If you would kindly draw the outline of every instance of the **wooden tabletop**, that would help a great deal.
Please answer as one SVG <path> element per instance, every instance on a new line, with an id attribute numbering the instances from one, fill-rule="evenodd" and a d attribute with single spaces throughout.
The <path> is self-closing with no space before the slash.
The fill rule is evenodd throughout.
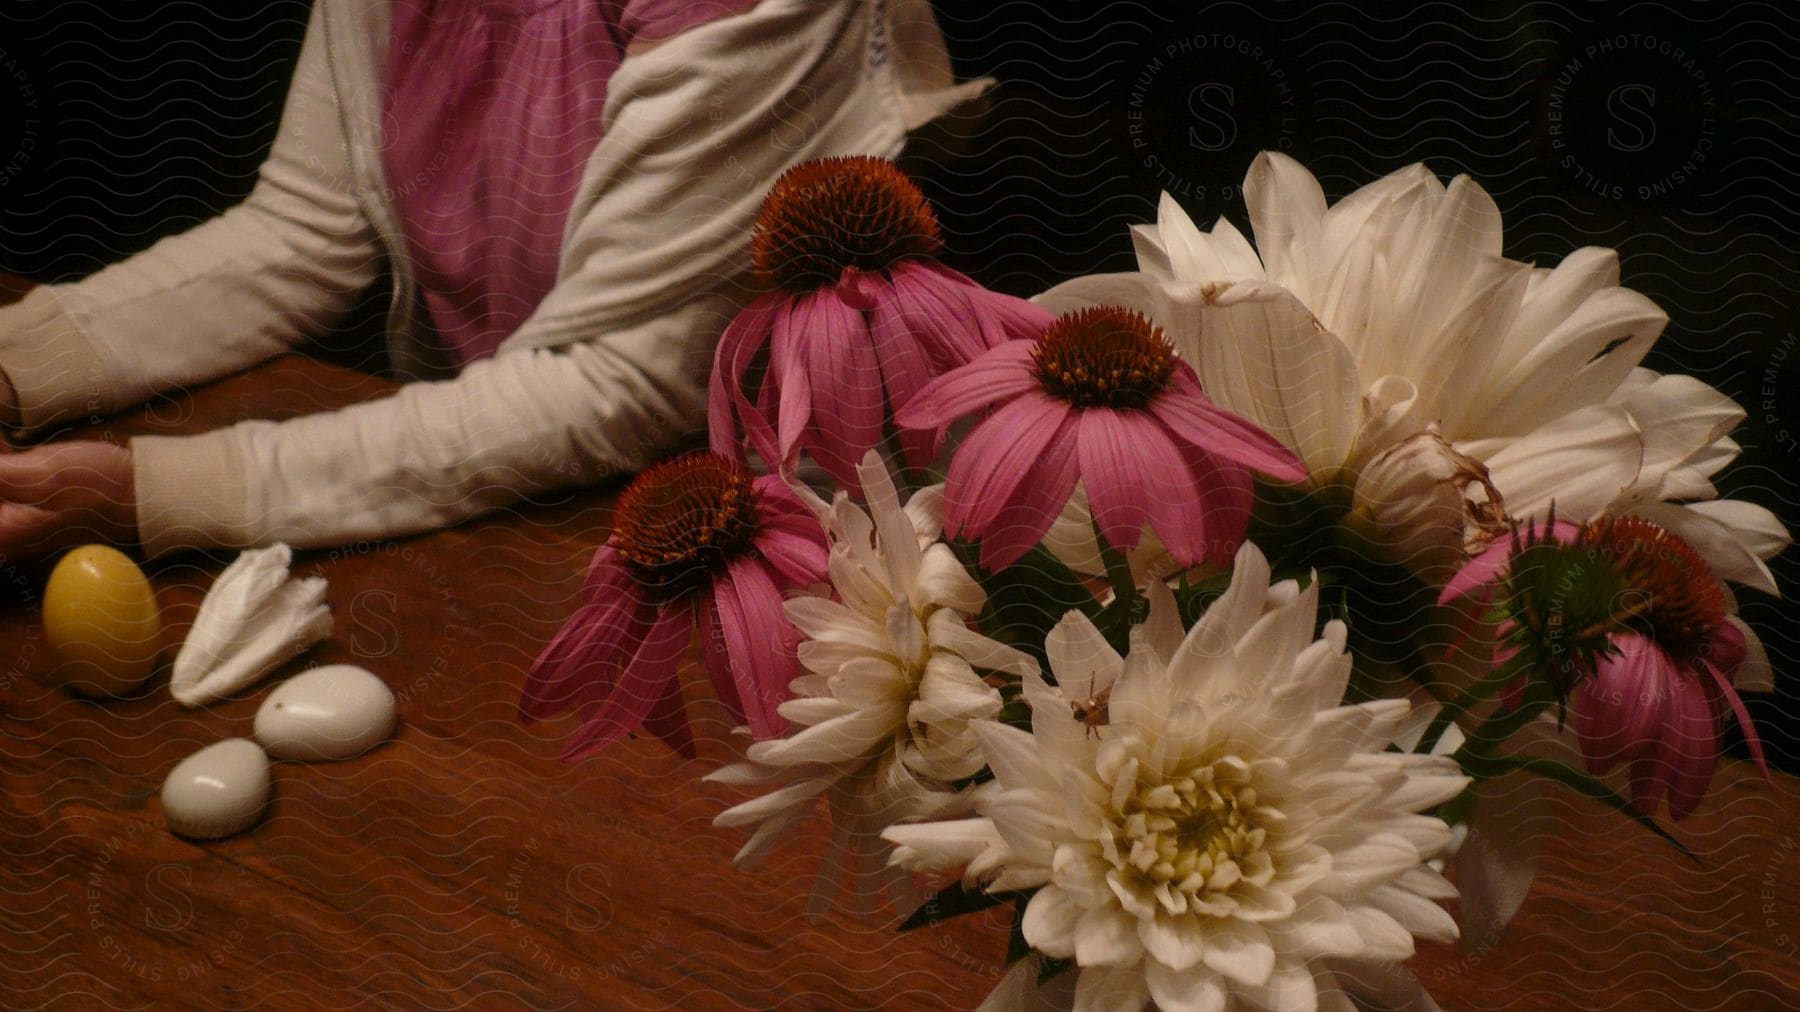
<path id="1" fill-rule="evenodd" d="M 728 725 L 695 678 L 688 687 L 702 740 L 700 759 L 683 760 L 650 741 L 631 741 L 576 765 L 556 759 L 572 719 L 526 728 L 515 720 L 516 695 L 530 659 L 575 605 L 583 567 L 606 534 L 610 495 L 601 489 L 528 505 L 441 534 L 297 554 L 295 571 L 328 578 L 337 631 L 299 663 L 360 663 L 384 677 L 400 701 L 395 738 L 366 756 L 333 764 L 277 763 L 268 818 L 249 833 L 217 843 L 191 844 L 165 831 L 158 793 L 165 774 L 181 758 L 221 737 L 246 736 L 267 684 L 200 711 L 177 707 L 160 672 L 133 699 L 81 701 L 55 685 L 36 609 L 42 570 L 0 568 L 12 600 L 0 613 L 0 1005 L 19 1008 L 149 1008 L 952 1009 L 973 1007 L 1003 971 L 1004 924 L 991 918 L 897 936 L 891 913 L 836 909 L 815 924 L 803 911 L 826 828 L 817 817 L 764 866 L 740 871 L 728 863 L 744 836 L 711 827 L 712 817 L 741 796 L 698 780 L 735 754 Z M 1675 832 L 1703 858 L 1701 868 L 1593 804 L 1557 796 L 1568 828 L 1548 845 L 1534 893 L 1500 947 L 1476 956 L 1433 946 L 1414 962 L 1448 1009 L 1772 1009 L 1800 1007 L 1800 783 L 1783 775 L 1767 786 L 1741 763 L 1726 763 L 1706 804 Z M 108 424 L 112 433 L 196 431 L 246 417 L 281 418 L 382 395 L 390 384 L 292 355 Z M 178 642 L 224 559 L 189 554 L 149 566 L 173 642 Z"/>

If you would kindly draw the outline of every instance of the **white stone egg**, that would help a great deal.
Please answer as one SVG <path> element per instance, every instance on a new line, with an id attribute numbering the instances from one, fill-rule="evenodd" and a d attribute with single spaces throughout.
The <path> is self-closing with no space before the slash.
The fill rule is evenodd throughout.
<path id="1" fill-rule="evenodd" d="M 270 795 L 270 762 L 263 749 L 250 739 L 232 738 L 209 745 L 178 763 L 163 783 L 162 800 L 166 822 L 173 832 L 184 837 L 207 840 L 225 837 L 244 831 L 261 819 Z"/>
<path id="2" fill-rule="evenodd" d="M 254 720 L 254 737 L 276 759 L 334 760 L 354 757 L 385 740 L 393 731 L 396 719 L 394 695 L 380 678 L 359 666 L 340 664 L 310 668 L 279 685 L 261 705 Z"/>

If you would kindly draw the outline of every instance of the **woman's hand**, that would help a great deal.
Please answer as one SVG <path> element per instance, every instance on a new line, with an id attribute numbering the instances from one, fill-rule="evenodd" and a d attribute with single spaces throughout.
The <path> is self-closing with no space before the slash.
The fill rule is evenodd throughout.
<path id="1" fill-rule="evenodd" d="M 92 542 L 135 543 L 137 539 L 133 465 L 131 451 L 122 445 L 97 441 L 76 441 L 43 446 L 13 453 L 0 452 L 0 556 L 12 561 L 43 556 L 71 546 Z"/>

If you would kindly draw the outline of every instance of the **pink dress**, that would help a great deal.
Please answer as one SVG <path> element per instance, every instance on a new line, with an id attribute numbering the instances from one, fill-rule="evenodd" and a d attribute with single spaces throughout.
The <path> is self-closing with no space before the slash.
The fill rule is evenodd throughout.
<path id="1" fill-rule="evenodd" d="M 383 84 L 383 167 L 419 283 L 422 301 L 445 352 L 459 365 L 487 356 L 528 317 L 555 283 L 565 221 L 585 166 L 601 134 L 607 83 L 631 43 L 667 39 L 697 25 L 748 10 L 756 0 L 394 0 Z"/>

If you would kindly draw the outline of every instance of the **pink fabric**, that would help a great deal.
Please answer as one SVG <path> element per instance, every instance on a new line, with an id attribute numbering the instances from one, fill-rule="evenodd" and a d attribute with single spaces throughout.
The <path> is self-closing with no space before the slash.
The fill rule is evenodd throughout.
<path id="1" fill-rule="evenodd" d="M 487 356 L 530 315 L 554 284 L 565 221 L 586 163 L 601 135 L 606 86 L 631 42 L 664 40 L 699 24 L 751 8 L 753 0 L 395 0 L 383 84 L 384 169 L 425 306 L 447 353 L 460 365 Z"/>

